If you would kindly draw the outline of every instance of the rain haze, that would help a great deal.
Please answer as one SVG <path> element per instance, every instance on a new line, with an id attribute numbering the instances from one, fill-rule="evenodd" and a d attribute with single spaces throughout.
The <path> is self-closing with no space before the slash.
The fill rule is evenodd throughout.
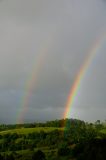
<path id="1" fill-rule="evenodd" d="M 0 3 L 0 123 L 17 123 L 20 118 L 24 122 L 44 121 L 56 119 L 65 118 L 64 113 L 66 109 L 67 100 L 77 75 L 90 53 L 89 52 L 94 47 L 96 42 L 100 37 L 104 36 L 96 55 L 87 69 L 85 74 L 82 78 L 75 101 L 71 107 L 69 115 L 68 113 L 69 118 L 75 118 L 87 121 L 95 121 L 99 119 L 103 121 L 106 119 L 106 73 L 105 69 L 106 67 L 106 35 L 106 11 L 106 0 L 37 0 L 1 0 Z"/>

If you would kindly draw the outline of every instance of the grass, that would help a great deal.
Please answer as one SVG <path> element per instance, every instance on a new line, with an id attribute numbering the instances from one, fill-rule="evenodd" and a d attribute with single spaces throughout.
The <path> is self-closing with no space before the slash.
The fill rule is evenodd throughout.
<path id="1" fill-rule="evenodd" d="M 48 127 L 38 127 L 34 128 L 26 128 L 14 129 L 3 131 L 0 132 L 0 135 L 7 134 L 11 134 L 15 133 L 20 134 L 27 134 L 35 132 L 39 132 L 43 131 L 46 132 L 50 132 L 56 130 L 64 130 L 64 128 Z"/>
<path id="2" fill-rule="evenodd" d="M 104 130 L 103 128 L 100 132 L 104 134 L 106 134 L 106 127 Z"/>

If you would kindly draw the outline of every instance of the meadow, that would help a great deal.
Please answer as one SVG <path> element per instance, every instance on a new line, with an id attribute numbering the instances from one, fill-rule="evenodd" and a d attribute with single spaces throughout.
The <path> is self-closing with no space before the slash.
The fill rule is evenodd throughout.
<path id="1" fill-rule="evenodd" d="M 106 134 L 106 128 L 99 131 L 102 132 L 100 133 Z"/>
<path id="2" fill-rule="evenodd" d="M 50 127 L 37 127 L 35 128 L 24 128 L 14 129 L 3 131 L 0 132 L 0 135 L 7 134 L 11 134 L 15 133 L 20 134 L 27 134 L 35 132 L 39 132 L 38 133 L 42 131 L 44 132 L 48 132 L 46 133 L 51 132 L 55 130 L 62 130 L 63 132 L 64 128 Z"/>

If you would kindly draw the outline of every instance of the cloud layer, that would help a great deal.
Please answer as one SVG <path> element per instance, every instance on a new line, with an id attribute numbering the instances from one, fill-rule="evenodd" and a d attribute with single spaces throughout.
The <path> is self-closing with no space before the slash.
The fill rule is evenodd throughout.
<path id="1" fill-rule="evenodd" d="M 62 0 L 54 1 L 44 0 L 46 1 L 40 0 L 2 0 L 0 3 L 0 72 L 0 123 L 12 123 L 16 122 L 23 109 L 28 108 L 27 112 L 23 112 L 23 121 L 38 121 L 53 119 L 58 119 L 63 117 L 68 96 L 71 88 L 75 80 L 80 68 L 89 54 L 89 51 L 99 36 L 106 32 L 106 5 L 105 1 L 99 0 L 79 0 L 81 1 L 73 0 L 68 0 L 66 1 Z M 106 77 L 105 70 L 106 66 L 105 62 L 106 56 L 106 39 L 101 46 L 98 55 L 88 69 L 85 76 L 82 81 L 80 89 L 71 110 L 69 116 L 90 121 L 98 119 L 104 120 L 106 112 L 106 101 L 105 97 L 106 93 Z M 29 99 L 27 101 L 27 107 L 21 102 L 25 100 L 25 95 L 27 95 Z"/>

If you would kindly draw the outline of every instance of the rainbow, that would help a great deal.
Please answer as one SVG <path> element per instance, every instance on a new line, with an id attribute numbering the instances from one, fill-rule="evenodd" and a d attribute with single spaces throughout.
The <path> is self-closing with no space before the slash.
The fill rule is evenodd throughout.
<path id="1" fill-rule="evenodd" d="M 106 37 L 106 33 L 105 33 L 97 39 L 93 46 L 88 53 L 88 57 L 86 59 L 84 63 L 80 69 L 77 75 L 73 85 L 72 86 L 70 91 L 69 94 L 67 102 L 65 106 L 64 118 L 65 119 L 70 117 L 70 112 L 71 108 L 73 105 L 75 101 L 76 96 L 80 88 L 80 85 L 86 73 L 89 68 L 89 67 L 93 62 L 93 61 L 98 54 L 100 53 L 99 51 L 101 48 L 104 42 Z"/>
<path id="2" fill-rule="evenodd" d="M 38 55 L 39 55 L 37 59 L 34 58 L 34 62 L 32 67 L 30 75 L 28 75 L 27 81 L 26 81 L 23 89 L 24 93 L 21 98 L 21 102 L 20 100 L 18 115 L 16 119 L 16 123 L 21 124 L 19 123 L 23 123 L 23 120 L 24 116 L 27 112 L 29 108 L 29 101 L 33 91 L 33 87 L 35 89 L 37 87 L 39 74 L 41 71 L 45 61 L 47 55 L 49 50 L 52 45 L 54 38 L 56 34 L 53 31 L 53 34 L 49 37 L 48 41 L 46 41 L 44 45 L 40 50 Z M 99 49 L 101 48 L 102 44 L 103 43 L 106 36 L 106 32 L 101 38 L 98 38 L 92 48 L 88 53 L 88 57 L 86 58 L 85 62 L 79 71 L 78 75 L 77 75 L 74 83 L 72 87 L 71 86 L 71 91 L 69 93 L 68 99 L 65 107 L 64 118 L 65 119 L 69 117 L 70 111 L 71 108 L 74 103 L 76 95 L 80 87 L 81 80 L 82 80 L 86 72 L 93 60 L 97 54 Z"/>
<path id="3" fill-rule="evenodd" d="M 43 67 L 44 63 L 46 59 L 46 57 L 49 52 L 49 50 L 53 43 L 54 37 L 54 32 L 55 34 L 54 30 L 48 39 L 47 39 L 41 48 L 38 54 L 38 56 L 36 59 L 34 56 L 33 60 L 34 60 L 32 67 L 31 72 L 28 76 L 27 81 L 25 83 L 23 90 L 24 92 L 22 96 L 19 104 L 19 108 L 18 115 L 16 119 L 16 123 L 18 124 L 22 124 L 23 122 L 24 117 L 27 112 L 28 112 L 29 106 L 29 101 L 33 92 L 33 88 L 35 90 L 38 85 L 38 80 L 39 74 L 41 71 Z"/>

